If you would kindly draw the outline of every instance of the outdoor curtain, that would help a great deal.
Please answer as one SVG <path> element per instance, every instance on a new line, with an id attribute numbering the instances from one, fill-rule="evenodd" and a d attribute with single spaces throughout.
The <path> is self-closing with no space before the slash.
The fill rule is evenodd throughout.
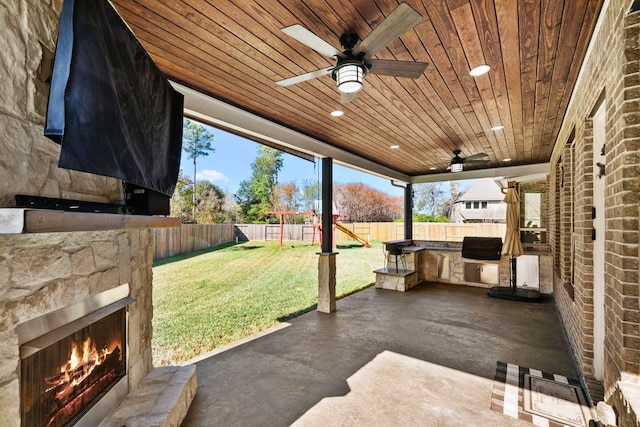
<path id="1" fill-rule="evenodd" d="M 520 239 L 519 229 L 520 211 L 520 198 L 517 189 L 510 186 L 504 199 L 504 202 L 507 203 L 506 218 L 506 222 L 507 228 L 505 236 L 505 240 L 503 246 L 503 254 L 513 256 L 518 256 L 523 254 L 523 248 Z"/>

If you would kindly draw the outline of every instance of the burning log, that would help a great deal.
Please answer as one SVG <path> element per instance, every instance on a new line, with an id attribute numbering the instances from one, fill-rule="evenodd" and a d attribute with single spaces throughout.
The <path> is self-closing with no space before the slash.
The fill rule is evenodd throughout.
<path id="1" fill-rule="evenodd" d="M 20 361 L 20 403 L 21 425 L 25 427 L 67 426 L 79 420 L 94 403 L 98 402 L 126 373 L 126 358 L 123 345 L 126 345 L 126 310 L 122 308 L 117 311 L 92 322 L 88 325 L 72 324 L 81 328 L 65 337 L 63 333 L 51 335 L 53 341 L 50 345 L 28 354 Z"/>
<path id="2" fill-rule="evenodd" d="M 74 409 L 79 406 L 84 406 L 97 397 L 112 380 L 118 376 L 117 372 L 120 370 L 121 360 L 121 351 L 119 347 L 115 347 L 112 352 L 107 354 L 101 364 L 95 364 L 89 369 L 86 367 L 80 366 L 73 370 L 73 375 L 77 381 L 71 381 L 55 385 L 47 390 L 48 400 L 52 402 L 48 416 L 49 422 L 46 427 L 55 427 L 65 425 L 72 417 L 75 412 Z M 60 380 L 59 375 L 47 378 L 53 381 Z M 79 370 L 80 376 L 76 375 Z"/>
<path id="3" fill-rule="evenodd" d="M 57 387 L 61 386 L 63 387 L 77 379 L 82 377 L 84 373 L 85 365 L 72 369 L 68 370 L 52 376 L 44 378 L 45 383 L 51 386 L 47 391 L 51 390 Z"/>

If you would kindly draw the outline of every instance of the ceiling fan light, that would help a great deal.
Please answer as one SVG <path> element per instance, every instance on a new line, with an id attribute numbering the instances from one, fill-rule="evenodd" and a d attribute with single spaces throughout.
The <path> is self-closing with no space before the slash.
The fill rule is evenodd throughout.
<path id="1" fill-rule="evenodd" d="M 364 77 L 363 67 L 355 64 L 348 64 L 340 67 L 336 70 L 335 76 L 338 90 L 343 93 L 354 93 L 358 91 L 362 88 L 363 84 L 362 82 Z"/>
<path id="2" fill-rule="evenodd" d="M 451 172 L 462 172 L 463 170 L 463 163 L 451 163 L 450 168 Z"/>

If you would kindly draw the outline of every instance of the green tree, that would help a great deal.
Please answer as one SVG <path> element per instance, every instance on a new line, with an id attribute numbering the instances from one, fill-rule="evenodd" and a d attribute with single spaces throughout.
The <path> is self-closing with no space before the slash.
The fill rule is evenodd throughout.
<path id="1" fill-rule="evenodd" d="M 458 217 L 460 205 L 456 203 L 459 195 L 459 190 L 458 181 L 450 181 L 450 197 L 445 203 L 445 211 L 441 214 L 447 217 L 451 220 Z"/>
<path id="2" fill-rule="evenodd" d="M 320 183 L 316 180 L 310 179 L 303 179 L 302 184 L 300 198 L 301 209 L 310 211 L 314 209 L 316 200 L 320 201 L 321 195 L 321 187 Z"/>
<path id="3" fill-rule="evenodd" d="M 373 188 L 363 183 L 359 182 L 358 183 L 338 184 L 334 184 L 334 199 L 340 215 L 339 222 L 381 222 L 392 221 L 403 216 L 403 202 L 401 197 L 394 197 Z"/>
<path id="4" fill-rule="evenodd" d="M 223 223 L 230 219 L 230 215 L 225 210 L 225 192 L 219 187 L 208 181 L 200 181 L 196 186 L 198 197 L 197 202 L 195 219 L 197 223 Z"/>
<path id="5" fill-rule="evenodd" d="M 446 210 L 446 201 L 444 198 L 446 193 L 442 189 L 440 185 L 435 183 L 426 183 L 424 184 L 419 184 L 414 187 L 414 207 L 415 211 L 428 214 L 433 217 L 444 215 L 447 215 L 442 211 Z"/>
<path id="6" fill-rule="evenodd" d="M 271 197 L 271 205 L 273 211 L 286 212 L 295 212 L 299 211 L 300 191 L 295 182 L 290 182 L 288 183 L 278 184 L 274 185 Z M 288 224 L 293 224 L 299 221 L 304 222 L 304 217 L 297 215 L 283 215 L 284 222 Z"/>
<path id="7" fill-rule="evenodd" d="M 230 195 L 225 192 L 219 187 L 207 181 L 201 181 L 195 185 L 198 196 L 195 211 L 193 201 L 193 183 L 189 177 L 184 175 L 181 170 L 179 173 L 175 191 L 171 200 L 171 215 L 180 218 L 182 223 L 214 223 L 233 222 L 235 219 L 235 207 L 233 203 L 229 203 Z"/>
<path id="8" fill-rule="evenodd" d="M 282 169 L 283 163 L 282 153 L 275 149 L 265 146 L 260 146 L 258 150 L 258 156 L 252 164 L 252 177 L 248 180 L 244 180 L 240 184 L 236 199 L 240 209 L 241 220 L 244 222 L 255 222 L 253 223 L 265 222 L 269 220 L 265 212 L 271 210 L 272 193 L 275 185 L 278 183 L 278 172 Z"/>
<path id="9" fill-rule="evenodd" d="M 193 159 L 193 183 L 196 184 L 196 161 L 198 157 L 204 156 L 208 156 L 210 152 L 215 152 L 215 149 L 211 145 L 214 135 L 205 128 L 202 124 L 186 119 L 183 126 L 183 149 L 187 154 L 189 159 Z M 193 202 L 193 214 L 195 218 L 195 209 L 197 197 L 196 194 L 197 190 L 195 184 L 192 192 Z"/>
<path id="10" fill-rule="evenodd" d="M 421 213 L 414 215 L 413 220 L 415 222 L 446 222 L 446 223 L 450 222 L 449 218 L 445 216 L 436 216 L 436 217 L 422 213 Z"/>
<path id="11" fill-rule="evenodd" d="M 194 223 L 193 184 L 193 183 L 189 177 L 184 175 L 182 170 L 180 169 L 175 190 L 172 196 L 171 203 L 171 216 L 179 218 L 182 223 Z"/>

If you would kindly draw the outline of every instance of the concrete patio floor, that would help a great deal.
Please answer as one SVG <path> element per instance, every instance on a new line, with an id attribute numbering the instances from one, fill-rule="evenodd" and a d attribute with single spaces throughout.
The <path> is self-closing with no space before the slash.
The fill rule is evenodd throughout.
<path id="1" fill-rule="evenodd" d="M 330 315 L 312 311 L 258 336 L 213 352 L 196 360 L 198 389 L 183 426 L 369 426 L 529 426 L 533 425 L 490 409 L 496 364 L 500 361 L 574 378 L 578 377 L 553 301 L 549 300 L 539 304 L 508 301 L 488 297 L 485 289 L 441 284 L 422 284 L 405 293 L 370 288 L 337 301 L 337 312 Z"/>

